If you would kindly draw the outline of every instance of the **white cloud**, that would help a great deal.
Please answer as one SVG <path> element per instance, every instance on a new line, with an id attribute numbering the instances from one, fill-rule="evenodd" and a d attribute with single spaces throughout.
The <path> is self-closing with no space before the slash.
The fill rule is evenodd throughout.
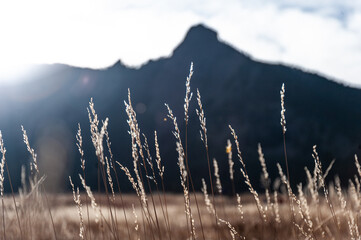
<path id="1" fill-rule="evenodd" d="M 216 1 L 208 0 L 192 1 L 188 0 L 171 2 L 166 0 L 152 1 L 81 0 L 77 1 L 66 0 L 58 1 L 37 0 L 31 1 L 21 0 L 17 1 L 5 0 L 0 3 L 0 30 L 2 34 L 0 41 L 0 66 L 11 66 L 21 63 L 50 63 L 59 62 L 80 66 L 105 67 L 110 65 L 120 58 L 128 65 L 138 65 L 150 59 L 169 55 L 191 25 L 202 22 L 217 30 L 221 39 L 263 61 L 283 62 L 322 73 L 347 82 L 361 85 L 361 69 L 358 65 L 361 61 L 361 2 L 349 0 L 322 0 L 318 1 L 304 0 L 278 0 L 274 1 L 256 0 L 239 1 L 235 0 Z"/>

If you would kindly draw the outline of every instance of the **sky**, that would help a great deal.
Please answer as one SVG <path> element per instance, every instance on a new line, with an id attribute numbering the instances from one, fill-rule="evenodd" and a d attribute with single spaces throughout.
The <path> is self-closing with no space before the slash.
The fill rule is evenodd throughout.
<path id="1" fill-rule="evenodd" d="M 61 63 L 82 67 L 101 68 L 108 67 L 120 59 L 127 65 L 137 67 L 151 59 L 156 59 L 163 56 L 170 56 L 175 47 L 180 43 L 191 26 L 202 22 L 218 32 L 221 40 L 249 54 L 257 60 L 276 63 L 280 62 L 320 74 L 353 86 L 361 86 L 361 0 L 222 0 L 187 0 L 177 1 L 159 0 L 155 1 L 143 0 L 31 0 L 0 0 L 0 77 L 13 77 L 26 71 L 28 64 Z"/>

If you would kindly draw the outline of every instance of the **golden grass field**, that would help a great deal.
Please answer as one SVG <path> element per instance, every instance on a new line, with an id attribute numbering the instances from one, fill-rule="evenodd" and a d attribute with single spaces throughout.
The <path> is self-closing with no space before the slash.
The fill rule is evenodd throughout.
<path id="1" fill-rule="evenodd" d="M 261 220 L 252 194 L 241 195 L 242 203 L 243 219 L 239 210 L 236 198 L 228 197 L 217 197 L 216 201 L 219 208 L 219 218 L 227 219 L 239 234 L 247 239 L 307 239 L 292 222 L 291 213 L 287 199 L 287 195 L 278 196 L 279 200 L 279 207 L 280 223 L 273 219 L 274 213 L 270 211 L 266 223 Z M 6 209 L 6 239 L 54 239 L 54 235 L 49 214 L 40 194 L 38 199 L 33 199 L 34 204 L 26 205 L 26 210 L 20 214 L 21 229 L 24 233 L 21 237 L 12 198 L 5 197 Z M 129 239 L 123 212 L 124 206 L 128 221 L 131 239 L 153 239 L 152 234 L 156 239 L 160 239 L 157 228 L 150 229 L 148 225 L 143 223 L 142 211 L 139 205 L 138 196 L 130 194 L 123 195 L 124 205 L 117 205 L 113 210 L 117 217 L 117 239 Z M 323 198 L 318 205 L 310 206 L 310 219 L 314 223 L 312 236 L 316 239 L 351 239 L 348 213 L 341 209 L 339 205 L 335 204 L 336 216 L 340 228 L 336 228 L 327 204 Z M 61 194 L 57 195 L 48 195 L 57 235 L 57 239 L 79 239 L 79 217 L 77 207 L 74 203 L 73 196 L 69 194 Z M 164 217 L 159 218 L 161 226 L 162 239 L 172 239 L 177 240 L 190 238 L 186 222 L 186 216 L 184 212 L 184 196 L 179 194 L 166 194 L 171 230 L 171 237 L 169 237 Z M 89 206 L 90 222 L 86 217 L 86 205 L 88 205 L 84 194 L 81 199 L 84 216 L 84 239 L 115 239 L 105 221 L 111 222 L 108 209 L 106 205 L 107 200 L 105 195 L 95 195 L 104 217 L 103 221 L 96 222 L 95 211 Z M 216 228 L 214 215 L 208 212 L 201 193 L 196 195 L 200 201 L 200 207 L 205 239 L 232 239 L 228 226 L 222 223 Z M 199 219 L 195 213 L 196 237 L 203 240 Z M 295 220 L 308 234 L 307 225 L 298 212 Z M 335 191 L 331 198 L 337 204 L 338 197 Z M 156 210 L 161 213 L 161 207 L 159 201 L 156 202 Z M 192 212 L 198 211 L 193 203 Z M 264 194 L 260 199 L 266 200 Z M 134 204 L 135 213 L 134 215 L 132 204 Z M 355 216 L 358 216 L 358 212 L 354 211 Z M 354 220 L 358 222 L 358 217 Z M 240 239 L 236 235 L 235 239 Z"/>
<path id="2" fill-rule="evenodd" d="M 1 154 L 0 175 L 1 208 L 0 215 L 0 239 L 40 240 L 45 239 L 116 239 L 169 240 L 201 239 L 205 240 L 242 239 L 276 239 L 280 240 L 293 239 L 361 239 L 359 231 L 361 207 L 361 168 L 355 155 L 355 167 L 359 174 L 350 178 L 348 188 L 342 188 L 338 178 L 328 183 L 325 180 L 332 165 L 324 167 L 318 156 L 316 145 L 313 150 L 314 169 L 305 169 L 305 186 L 292 184 L 289 180 L 286 143 L 285 90 L 284 84 L 280 90 L 281 127 L 284 143 L 284 163 L 277 165 L 280 176 L 272 181 L 269 176 L 261 145 L 258 146 L 259 160 L 262 170 L 260 174 L 265 189 L 257 192 L 254 188 L 247 171 L 247 166 L 243 160 L 236 131 L 229 126 L 234 141 L 228 141 L 226 148 L 229 166 L 229 182 L 242 181 L 250 192 L 237 194 L 233 185 L 234 196 L 226 196 L 222 194 L 222 187 L 217 160 L 210 161 L 205 116 L 199 91 L 196 96 L 201 135 L 207 155 L 208 167 L 205 171 L 201 189 L 194 189 L 191 171 L 188 167 L 187 143 L 188 110 L 192 95 L 190 89 L 190 81 L 193 73 L 192 66 L 186 82 L 184 113 L 185 129 L 181 131 L 171 109 L 167 104 L 168 116 L 174 126 L 173 132 L 176 143 L 176 150 L 178 154 L 179 182 L 183 192 L 178 194 L 167 193 L 164 187 L 164 170 L 156 132 L 154 136 L 154 150 L 156 156 L 152 156 L 147 138 L 143 135 L 138 124 L 136 114 L 132 106 L 130 92 L 125 103 L 132 145 L 133 166 L 125 166 L 114 160 L 107 129 L 108 119 L 99 121 L 92 99 L 88 107 L 91 137 L 98 161 L 98 178 L 105 192 L 97 195 L 97 189 L 90 189 L 86 181 L 86 162 L 82 146 L 83 141 L 80 125 L 77 134 L 77 144 L 79 151 L 81 171 L 79 175 L 81 186 L 75 186 L 71 178 L 65 179 L 73 189 L 73 194 L 50 194 L 45 191 L 43 172 L 38 166 L 36 151 L 29 141 L 26 130 L 22 128 L 25 145 L 32 159 L 30 165 L 31 173 L 28 177 L 23 170 L 21 178 L 22 186 L 18 193 L 4 194 L 4 181 L 11 181 L 6 162 L 6 149 L 0 131 L 0 150 Z M 121 184 L 118 180 L 119 174 L 125 174 L 134 190 L 134 194 L 120 194 Z M 234 161 L 240 161 L 241 179 L 234 179 Z"/>

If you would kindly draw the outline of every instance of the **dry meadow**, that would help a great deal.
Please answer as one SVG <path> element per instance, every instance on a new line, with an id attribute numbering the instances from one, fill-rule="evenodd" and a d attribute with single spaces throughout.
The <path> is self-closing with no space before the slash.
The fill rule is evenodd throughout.
<path id="1" fill-rule="evenodd" d="M 22 186 L 17 193 L 13 188 L 10 194 L 4 194 L 4 181 L 12 181 L 6 162 L 6 148 L 0 131 L 0 150 L 1 154 L 0 175 L 1 204 L 0 219 L 0 239 L 22 239 L 26 240 L 57 239 L 139 239 L 146 240 L 171 239 L 175 240 L 186 239 L 218 240 L 225 239 L 361 239 L 359 233 L 361 206 L 361 192 L 360 188 L 361 168 L 355 155 L 355 167 L 359 174 L 350 178 L 347 188 L 342 188 L 340 181 L 336 176 L 333 181 L 325 181 L 332 166 L 323 166 L 315 145 L 313 151 L 314 169 L 305 169 L 305 185 L 290 183 L 289 179 L 286 142 L 287 134 L 285 112 L 285 85 L 280 88 L 280 130 L 283 134 L 284 146 L 284 161 L 278 164 L 279 176 L 275 179 L 270 178 L 261 145 L 258 146 L 259 160 L 262 170 L 261 175 L 264 188 L 260 191 L 255 189 L 247 170 L 238 141 L 236 130 L 229 126 L 233 139 L 227 142 L 226 151 L 228 155 L 229 171 L 228 176 L 220 176 L 217 161 L 209 158 L 206 119 L 202 104 L 201 95 L 198 89 L 195 95 L 202 141 L 204 145 L 208 167 L 205 171 L 201 189 L 194 189 L 191 170 L 188 166 L 187 145 L 188 110 L 192 96 L 190 83 L 193 72 L 192 66 L 186 82 L 184 109 L 184 119 L 177 119 L 167 104 L 168 116 L 174 127 L 173 131 L 178 155 L 179 181 L 183 193 L 175 194 L 168 193 L 164 187 L 164 169 L 161 157 L 161 147 L 158 143 L 157 133 L 148 137 L 154 139 L 154 146 L 149 146 L 147 138 L 142 133 L 137 121 L 137 115 L 132 105 L 130 92 L 125 103 L 131 139 L 133 166 L 124 166 L 113 158 L 108 131 L 108 119 L 99 120 L 92 99 L 88 107 L 91 138 L 98 161 L 98 178 L 104 192 L 100 195 L 96 189 L 91 189 L 86 183 L 87 175 L 86 162 L 82 145 L 83 141 L 80 125 L 76 136 L 80 159 L 79 163 L 82 170 L 79 174 L 80 186 L 74 186 L 72 178 L 66 179 L 73 190 L 72 194 L 51 194 L 46 192 L 43 185 L 46 180 L 42 171 L 38 166 L 36 151 L 29 141 L 26 130 L 22 127 L 25 145 L 32 159 L 30 164 L 31 174 L 27 177 L 24 170 L 21 178 Z M 222 181 L 225 177 L 229 178 L 229 182 L 242 181 L 249 190 L 249 193 L 238 193 L 232 185 L 233 195 L 224 195 L 222 189 Z M 125 175 L 134 189 L 133 194 L 120 194 L 121 184 L 118 179 L 119 174 Z M 234 161 L 240 162 L 241 169 L 234 169 Z M 240 171 L 240 179 L 234 179 L 234 171 Z M 178 120 L 184 121 L 184 129 L 178 127 Z"/>

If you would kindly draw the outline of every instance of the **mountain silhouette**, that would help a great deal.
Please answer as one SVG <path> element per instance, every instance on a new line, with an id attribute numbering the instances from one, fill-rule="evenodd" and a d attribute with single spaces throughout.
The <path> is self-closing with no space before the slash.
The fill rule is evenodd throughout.
<path id="1" fill-rule="evenodd" d="M 304 165 L 313 170 L 312 147 L 316 145 L 325 169 L 334 158 L 336 162 L 330 176 L 335 173 L 344 178 L 356 173 L 354 166 L 354 154 L 360 153 L 361 133 L 361 91 L 330 80 L 322 76 L 284 65 L 264 63 L 253 60 L 251 56 L 237 50 L 220 40 L 216 32 L 201 24 L 191 28 L 181 43 L 176 47 L 171 56 L 149 61 L 138 68 L 130 68 L 119 61 L 108 68 L 96 70 L 59 64 L 38 66 L 36 72 L 23 79 L 21 84 L 2 87 L 0 98 L 0 125 L 7 150 L 6 157 L 16 189 L 20 183 L 20 165 L 28 165 L 30 157 L 22 140 L 21 124 L 28 131 L 30 143 L 37 153 L 40 168 L 47 177 L 46 182 L 48 189 L 58 191 L 68 188 L 67 176 L 71 175 L 75 182 L 80 171 L 80 158 L 76 145 L 75 135 L 80 122 L 82 130 L 86 164 L 87 181 L 95 190 L 97 185 L 97 163 L 90 137 L 87 107 L 92 97 L 100 120 L 109 117 L 109 132 L 114 159 L 132 169 L 131 146 L 124 103 L 130 88 L 133 105 L 136 111 L 140 128 L 147 137 L 154 155 L 154 130 L 158 132 L 162 160 L 165 166 L 166 188 L 171 191 L 180 191 L 177 161 L 176 142 L 172 134 L 173 126 L 171 121 L 166 121 L 167 113 L 164 103 L 168 103 L 176 116 L 184 139 L 184 111 L 185 81 L 189 71 L 190 63 L 194 61 L 194 74 L 191 81 L 192 92 L 200 91 L 207 121 L 208 136 L 210 156 L 218 160 L 225 190 L 229 190 L 227 157 L 225 150 L 227 139 L 232 139 L 228 125 L 232 125 L 238 135 L 243 158 L 252 181 L 259 184 L 260 167 L 258 161 L 257 144 L 261 143 L 272 179 L 278 177 L 276 162 L 284 163 L 282 130 L 280 124 L 280 89 L 283 82 L 286 87 L 285 105 L 287 125 L 286 140 L 288 160 L 290 167 L 291 183 L 295 184 L 305 179 Z M 200 189 L 201 178 L 207 177 L 207 167 L 205 151 L 199 135 L 200 126 L 195 110 L 197 104 L 195 96 L 190 104 L 188 138 L 189 162 L 196 187 Z M 240 165 L 233 148 L 236 177 L 241 177 L 239 171 Z M 126 191 L 132 189 L 126 178 L 121 176 L 122 189 Z M 241 180 L 236 184 L 239 191 L 247 189 Z"/>

